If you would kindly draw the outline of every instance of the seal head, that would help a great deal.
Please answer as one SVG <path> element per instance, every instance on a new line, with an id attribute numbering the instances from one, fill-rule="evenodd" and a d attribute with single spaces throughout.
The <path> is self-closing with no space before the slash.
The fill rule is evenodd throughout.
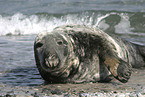
<path id="1" fill-rule="evenodd" d="M 37 37 L 37 41 L 34 44 L 35 57 L 38 69 L 39 69 L 40 73 L 42 76 L 44 80 L 52 82 L 65 82 L 69 75 L 75 72 L 75 70 L 77 67 L 78 62 L 79 62 L 77 58 L 73 53 L 71 41 L 68 41 L 69 39 L 63 35 L 59 33 L 55 32 L 53 32 L 41 38 L 39 37 Z M 70 70 L 70 68 L 73 68 L 73 70 Z"/>

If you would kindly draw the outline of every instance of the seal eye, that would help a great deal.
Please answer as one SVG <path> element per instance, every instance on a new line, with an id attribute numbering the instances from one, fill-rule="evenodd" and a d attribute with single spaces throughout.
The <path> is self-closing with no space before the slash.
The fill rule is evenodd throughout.
<path id="1" fill-rule="evenodd" d="M 37 48 L 42 47 L 44 45 L 42 43 L 38 42 L 36 45 Z"/>
<path id="2" fill-rule="evenodd" d="M 63 43 L 63 41 L 62 40 L 58 40 L 57 43 L 58 45 L 62 45 Z"/>

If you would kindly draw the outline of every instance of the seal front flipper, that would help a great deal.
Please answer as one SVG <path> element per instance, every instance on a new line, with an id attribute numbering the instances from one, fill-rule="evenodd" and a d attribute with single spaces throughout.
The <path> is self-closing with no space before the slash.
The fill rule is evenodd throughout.
<path id="1" fill-rule="evenodd" d="M 123 60 L 115 58 L 116 57 L 110 58 L 112 57 L 106 57 L 104 62 L 107 67 L 114 77 L 120 81 L 124 83 L 126 83 L 129 79 L 131 75 L 131 70 L 132 72 L 131 67 L 128 63 L 123 61 Z"/>

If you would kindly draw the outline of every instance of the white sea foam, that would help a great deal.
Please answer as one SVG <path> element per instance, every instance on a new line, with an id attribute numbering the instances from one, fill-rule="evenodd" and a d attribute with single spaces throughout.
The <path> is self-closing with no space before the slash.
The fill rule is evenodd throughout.
<path id="1" fill-rule="evenodd" d="M 130 23 L 128 19 L 129 18 L 127 14 L 120 14 L 113 12 L 111 13 L 107 13 L 106 15 L 98 14 L 96 15 L 95 13 L 89 14 L 90 13 L 73 14 L 63 15 L 58 17 L 52 16 L 42 15 L 41 17 L 38 15 L 30 15 L 32 16 L 25 15 L 21 13 L 18 13 L 11 16 L 4 16 L 0 15 L 0 36 L 9 34 L 12 35 L 26 35 L 37 34 L 41 32 L 48 32 L 52 31 L 52 29 L 58 26 L 70 24 L 78 24 L 91 25 L 97 27 L 98 27 L 104 30 L 109 28 L 110 26 L 105 22 L 105 18 L 111 16 L 109 15 L 115 14 L 121 17 L 121 20 L 119 24 L 115 26 L 115 32 L 118 33 L 130 33 Z"/>
<path id="2" fill-rule="evenodd" d="M 54 25 L 58 25 L 56 23 L 48 20 L 48 21 L 43 19 L 41 20 L 37 17 L 39 16 L 33 15 L 28 17 L 28 16 L 18 13 L 12 16 L 4 17 L 0 16 L 0 35 L 12 34 L 16 35 L 21 34 L 36 34 L 40 32 L 47 31 L 48 31 L 53 28 Z"/>
<path id="3" fill-rule="evenodd" d="M 35 15 L 27 16 L 20 13 L 18 13 L 11 16 L 5 16 L 5 17 L 0 15 L 0 36 L 9 34 L 13 35 L 17 35 L 22 34 L 22 35 L 31 34 L 37 34 L 41 32 L 48 32 L 52 30 L 54 28 L 58 26 L 69 24 L 80 24 L 91 25 L 92 19 L 92 17 L 88 17 L 86 16 L 81 18 L 77 16 L 79 15 L 68 15 L 62 16 L 59 18 L 53 17 L 49 17 L 48 19 L 44 17 L 43 18 L 39 18 L 39 16 Z"/>

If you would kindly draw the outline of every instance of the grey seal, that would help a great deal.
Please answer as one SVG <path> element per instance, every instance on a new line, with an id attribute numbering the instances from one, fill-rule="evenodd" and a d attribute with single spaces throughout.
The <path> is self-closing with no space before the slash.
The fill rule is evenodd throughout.
<path id="1" fill-rule="evenodd" d="M 120 38 L 109 35 L 98 28 L 82 25 L 64 25 L 66 26 L 62 26 L 54 28 L 53 31 L 45 33 L 41 33 L 37 36 L 35 41 L 34 44 L 34 51 L 36 63 L 38 69 L 40 73 L 40 74 L 44 80 L 52 83 L 63 82 L 77 83 L 88 82 L 96 82 L 100 81 L 103 82 L 107 82 L 112 81 L 113 77 L 122 82 L 125 83 L 128 81 L 131 75 L 132 71 L 132 67 L 138 67 L 145 66 L 144 57 L 145 59 L 145 47 L 143 46 L 137 45 L 129 42 Z"/>

